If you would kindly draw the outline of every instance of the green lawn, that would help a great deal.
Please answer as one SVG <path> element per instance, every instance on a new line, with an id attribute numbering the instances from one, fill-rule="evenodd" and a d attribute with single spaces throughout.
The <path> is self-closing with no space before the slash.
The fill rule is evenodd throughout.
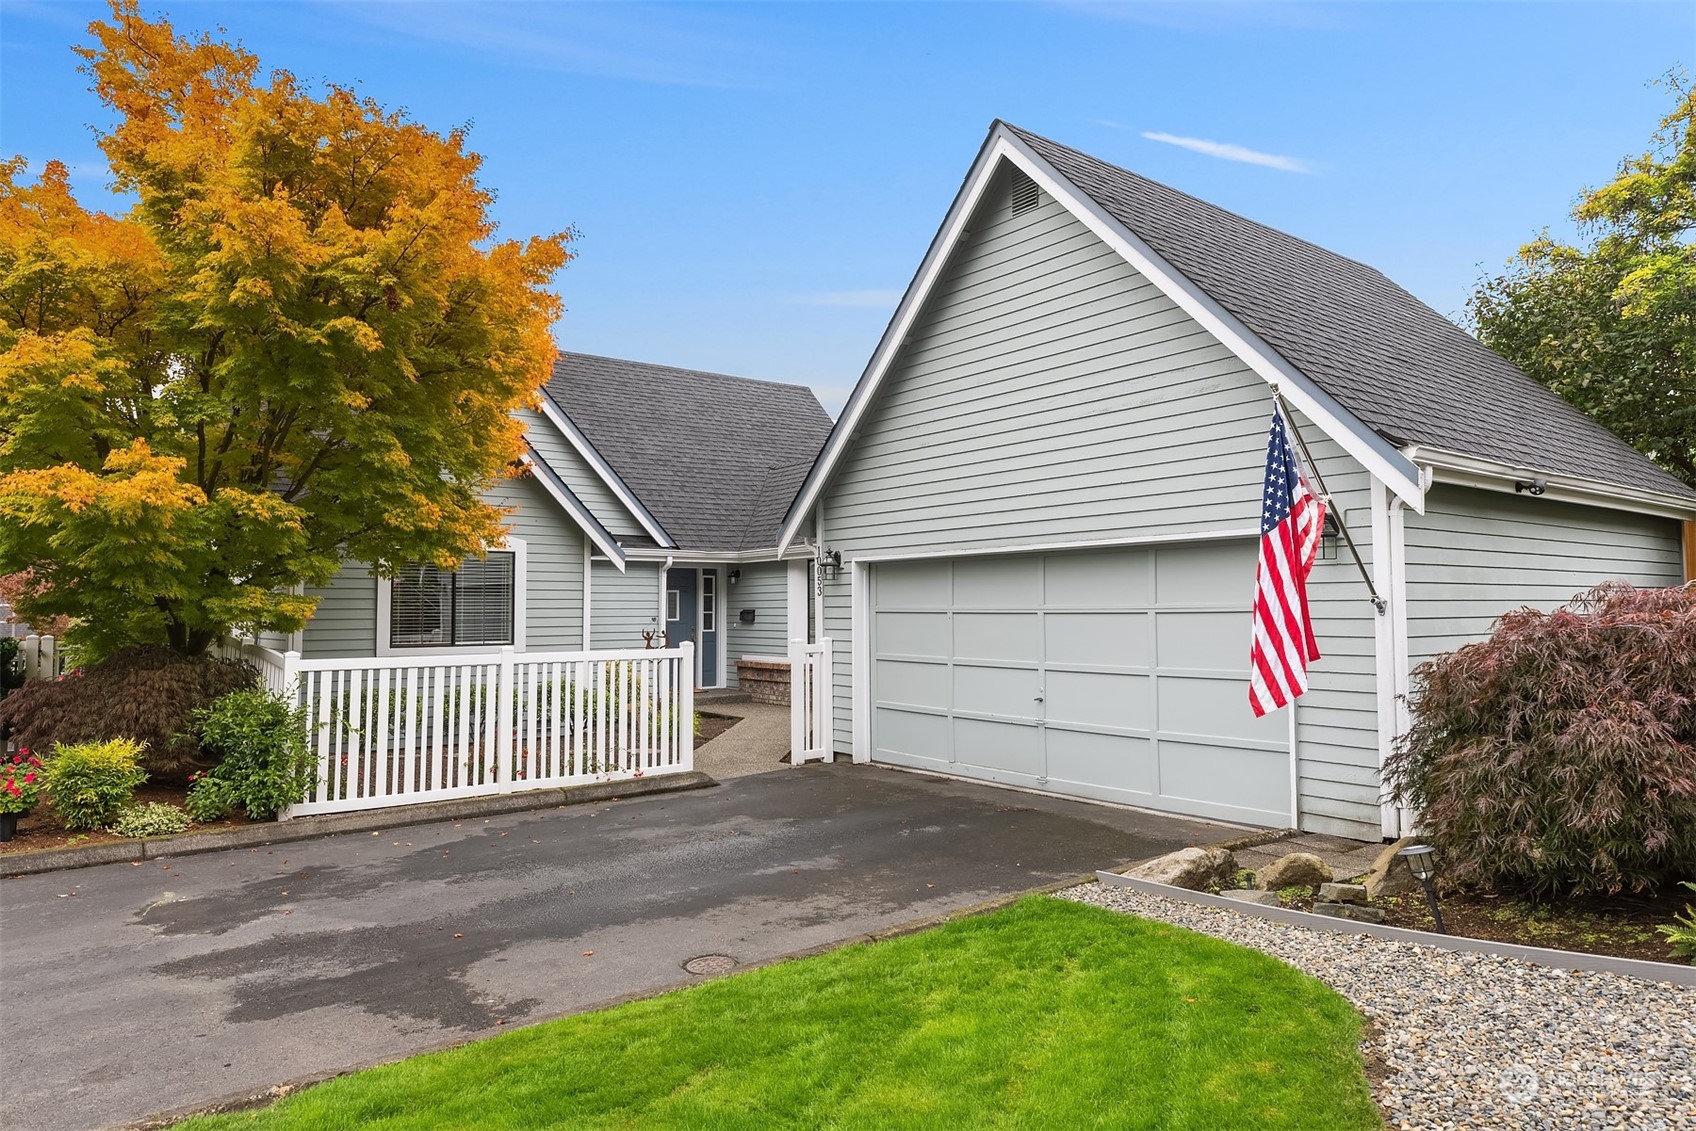
<path id="1" fill-rule="evenodd" d="M 1359 1016 L 1329 988 L 1265 956 L 1187 931 L 1046 897 L 1032 897 L 1004 910 L 913 936 L 765 968 L 616 1008 L 530 1027 L 460 1048 L 370 1070 L 303 1091 L 265 1110 L 189 1121 L 184 1129 L 267 1128 L 969 1128 L 1380 1129 L 1358 1054 Z"/>

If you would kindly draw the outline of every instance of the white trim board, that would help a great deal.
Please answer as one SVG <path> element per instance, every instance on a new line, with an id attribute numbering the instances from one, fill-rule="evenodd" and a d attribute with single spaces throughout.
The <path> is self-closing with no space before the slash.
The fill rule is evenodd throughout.
<path id="1" fill-rule="evenodd" d="M 1403 452 L 1418 464 L 1430 469 L 1436 482 L 1500 492 L 1515 493 L 1514 483 L 1541 479 L 1547 486 L 1543 496 L 1523 496 L 1537 500 L 1560 501 L 1686 520 L 1696 519 L 1696 501 L 1668 494 L 1510 465 L 1428 447 L 1410 446 Z"/>
<path id="2" fill-rule="evenodd" d="M 887 561 L 902 561 L 1028 553 L 1042 553 L 1072 550 L 1104 549 L 1185 542 L 1243 539 L 1259 539 L 1261 533 L 1258 526 L 1206 531 L 1190 531 L 1151 535 L 1132 535 L 1093 540 L 1077 540 L 991 546 L 958 546 L 945 549 L 918 551 L 895 550 L 879 553 L 845 556 L 845 562 L 873 563 Z"/>
<path id="3" fill-rule="evenodd" d="M 595 447 L 544 390 L 540 395 L 540 406 L 543 415 L 578 453 L 651 537 L 663 547 L 676 547 L 675 542 Z"/>
<path id="4" fill-rule="evenodd" d="M 621 573 L 625 571 L 627 556 L 622 547 L 588 509 L 553 472 L 533 449 L 528 449 L 520 458 L 520 462 L 531 471 L 533 479 L 566 511 L 580 529 Z"/>
<path id="5" fill-rule="evenodd" d="M 1421 513 L 1424 505 L 1418 470 L 1408 457 L 1344 408 L 1152 250 L 1148 245 L 1048 164 L 999 121 L 992 130 L 820 454 L 791 507 L 779 537 L 779 552 L 785 551 L 814 507 L 945 268 L 984 192 L 1003 161 L 1021 170 L 1203 327 L 1369 471 Z"/>

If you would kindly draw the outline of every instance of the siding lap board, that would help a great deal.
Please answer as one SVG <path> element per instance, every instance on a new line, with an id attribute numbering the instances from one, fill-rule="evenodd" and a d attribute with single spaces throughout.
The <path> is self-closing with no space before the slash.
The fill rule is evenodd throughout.
<path id="1" fill-rule="evenodd" d="M 1527 606 L 1550 610 L 1568 602 L 1579 592 L 1603 581 L 1622 580 L 1641 586 L 1678 585 L 1682 580 L 1679 522 L 1675 520 L 1439 483 L 1429 492 L 1425 515 L 1406 515 L 1410 663 L 1414 664 L 1486 637 L 1502 612 Z"/>

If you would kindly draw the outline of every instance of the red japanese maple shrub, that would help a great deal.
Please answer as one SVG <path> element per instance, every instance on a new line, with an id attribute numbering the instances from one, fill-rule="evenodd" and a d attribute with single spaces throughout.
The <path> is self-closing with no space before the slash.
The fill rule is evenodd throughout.
<path id="1" fill-rule="evenodd" d="M 258 673 L 245 664 L 208 657 L 185 657 L 163 646 L 142 645 L 121 649 L 84 669 L 53 679 L 30 680 L 0 702 L 0 732 L 41 753 L 51 752 L 57 743 L 101 742 L 123 737 L 143 743 L 142 767 L 157 780 L 180 779 L 214 761 L 201 755 L 192 714 L 228 692 L 256 685 Z"/>
<path id="2" fill-rule="evenodd" d="M 1568 894 L 1639 892 L 1696 876 L 1696 585 L 1665 589 L 1642 589 L 1610 582 L 1578 596 L 1565 608 L 1548 614 L 1526 608 L 1500 617 L 1490 639 L 1429 660 L 1414 672 L 1410 705 L 1414 722 L 1386 766 L 1396 800 L 1419 811 L 1425 832 L 1441 851 L 1447 876 L 1459 884 L 1544 898 Z"/>

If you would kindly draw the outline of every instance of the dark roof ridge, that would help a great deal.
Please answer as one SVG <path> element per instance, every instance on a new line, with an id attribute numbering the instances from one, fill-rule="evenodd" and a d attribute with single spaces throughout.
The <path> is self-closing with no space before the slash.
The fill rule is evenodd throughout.
<path id="1" fill-rule="evenodd" d="M 596 361 L 635 366 L 695 377 L 703 377 L 759 386 L 773 386 L 811 391 L 811 387 L 802 382 L 780 381 L 746 377 L 714 371 L 595 354 L 579 351 L 558 349 L 560 357 L 571 356 Z"/>

